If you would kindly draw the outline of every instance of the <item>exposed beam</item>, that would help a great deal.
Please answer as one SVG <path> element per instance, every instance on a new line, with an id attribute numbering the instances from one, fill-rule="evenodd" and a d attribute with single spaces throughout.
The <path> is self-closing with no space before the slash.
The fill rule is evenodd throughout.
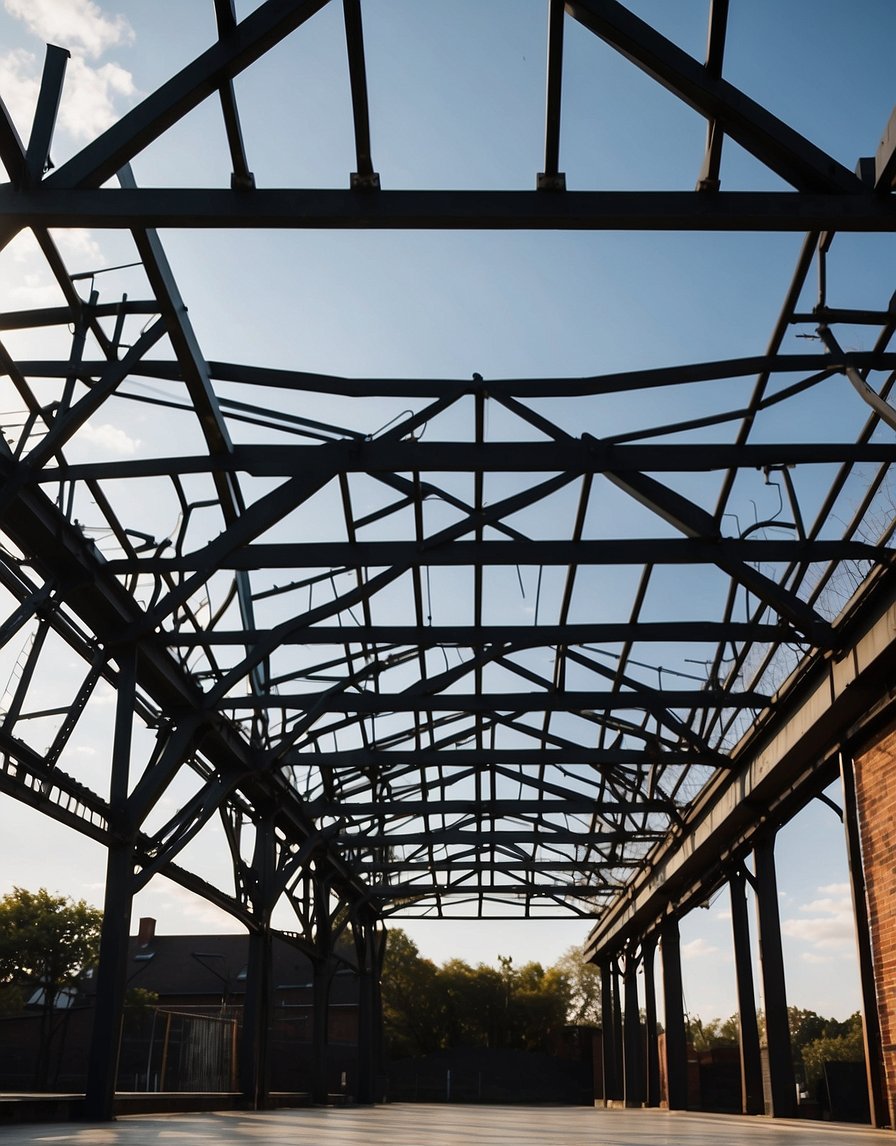
<path id="1" fill-rule="evenodd" d="M 516 846 L 524 844 L 534 844 L 549 848 L 555 845 L 571 845 L 582 848 L 610 845 L 629 846 L 632 842 L 631 831 L 619 829 L 605 829 L 589 830 L 573 827 L 561 827 L 544 823 L 511 831 L 481 828 L 474 824 L 464 827 L 433 828 L 415 832 L 391 831 L 387 834 L 343 833 L 336 837 L 337 842 L 350 852 L 365 852 L 371 849 L 425 846 L 439 846 L 443 844 L 468 844 L 481 848 Z M 666 838 L 666 831 L 638 831 L 638 839 L 647 843 L 653 843 Z M 538 864 L 534 857 L 531 862 Z"/>
<path id="2" fill-rule="evenodd" d="M 64 188 L 101 185 L 180 119 L 257 60 L 326 5 L 329 0 L 267 0 L 240 23 L 204 52 L 49 176 L 46 185 Z M 144 220 L 133 223 L 135 227 L 152 226 L 151 222 Z"/>
<path id="3" fill-rule="evenodd" d="M 372 884 L 367 892 L 371 898 L 386 899 L 421 898 L 461 895 L 487 895 L 534 898 L 564 896 L 583 899 L 606 898 L 619 894 L 619 886 L 615 884 L 593 883 L 589 884 L 516 882 L 500 883 L 485 880 L 479 881 L 466 880 L 461 882 L 437 884 L 416 884 L 412 882 Z"/>
<path id="4" fill-rule="evenodd" d="M 707 759 L 694 751 L 605 748 L 580 746 L 564 749 L 550 749 L 520 746 L 515 748 L 433 748 L 376 750 L 370 748 L 296 753 L 285 761 L 293 766 L 357 769 L 377 768 L 392 769 L 407 765 L 423 768 L 433 766 L 464 768 L 496 764 L 509 766 L 568 767 L 578 765 L 613 768 L 636 766 L 652 763 L 661 765 L 718 764 L 717 758 Z"/>
<path id="5" fill-rule="evenodd" d="M 745 622 L 678 621 L 615 622 L 556 625 L 497 626 L 420 626 L 384 624 L 373 626 L 315 625 L 290 632 L 277 641 L 279 645 L 417 645 L 428 648 L 441 646 L 466 648 L 494 643 L 521 648 L 592 643 L 615 643 L 631 641 L 670 642 L 779 641 L 798 642 L 803 638 L 788 625 Z M 194 647 L 253 644 L 272 640 L 274 630 L 210 630 L 196 632 L 182 630 L 158 632 L 147 637 L 149 643 L 170 647 Z"/>
<path id="6" fill-rule="evenodd" d="M 764 354 L 760 355 L 582 377 L 562 377 L 474 380 L 431 378 L 404 379 L 388 378 L 353 378 L 209 360 L 208 366 L 213 379 L 245 385 L 351 396 L 441 397 L 448 393 L 470 396 L 482 390 L 489 396 L 542 397 L 572 397 L 640 391 L 653 388 L 751 377 L 763 372 L 802 373 L 820 378 L 843 369 L 843 359 L 829 354 Z M 29 377 L 65 377 L 74 372 L 86 379 L 103 370 L 105 362 L 87 361 L 80 362 L 25 360 L 19 362 L 20 372 Z M 0 318 L 0 329 L 17 329 L 23 325 L 43 325 L 42 316 L 47 316 L 51 323 L 72 324 L 80 311 L 79 307 L 8 312 Z M 858 368 L 881 370 L 896 369 L 896 353 L 880 351 L 850 351 L 849 361 Z M 133 368 L 132 375 L 180 382 L 181 374 L 176 361 L 143 361 Z M 142 314 L 154 304 L 128 302 L 125 310 Z M 110 306 L 111 313 L 119 313 L 121 302 Z M 874 324 L 866 314 L 863 324 Z M 805 320 L 818 323 L 813 315 Z M 101 306 L 94 313 L 104 313 Z"/>
<path id="7" fill-rule="evenodd" d="M 817 230 L 882 233 L 896 231 L 896 203 L 876 193 L 721 192 L 710 195 L 686 191 L 579 191 L 550 194 L 528 191 L 384 191 L 370 195 L 327 189 L 260 189 L 250 193 L 221 189 L 166 188 L 58 190 L 47 178 L 39 189 L 17 191 L 8 185 L 0 189 L 0 226 L 18 229 L 29 227 L 116 229 L 164 228 L 267 229 L 591 230 L 802 232 Z"/>
<path id="8" fill-rule="evenodd" d="M 562 472 L 598 474 L 604 472 L 706 472 L 727 470 L 731 466 L 760 469 L 771 466 L 830 465 L 896 462 L 896 446 L 888 442 L 863 443 L 835 442 L 730 445 L 725 443 L 684 445 L 664 443 L 618 445 L 574 439 L 563 442 L 516 441 L 485 443 L 437 442 L 337 442 L 318 445 L 272 445 L 236 446 L 229 453 L 48 465 L 33 474 L 32 482 L 44 484 L 68 481 L 139 478 L 194 473 L 245 473 L 252 476 L 290 476 L 302 472 L 381 473 L 436 473 L 488 471 L 495 473 L 541 473 Z"/>
<path id="9" fill-rule="evenodd" d="M 595 962 L 603 952 L 618 951 L 627 939 L 644 934 L 674 906 L 683 909 L 722 882 L 724 864 L 748 848 L 755 833 L 770 823 L 783 822 L 805 802 L 808 793 L 835 778 L 843 739 L 861 741 L 863 722 L 884 719 L 896 668 L 896 646 L 891 637 L 896 628 L 896 605 L 891 605 L 854 637 L 853 651 L 845 660 L 821 660 L 802 675 L 793 693 L 783 692 L 759 722 L 730 772 L 717 774 L 686 816 L 682 836 L 666 841 L 652 854 L 624 899 L 617 902 L 590 934 L 587 955 Z"/>
<path id="10" fill-rule="evenodd" d="M 337 712 L 362 713 L 439 711 L 490 712 L 566 712 L 582 714 L 598 710 L 604 711 L 651 710 L 656 709 L 659 697 L 665 709 L 763 709 L 769 704 L 769 697 L 753 692 L 726 692 L 718 690 L 666 690 L 657 693 L 591 691 L 535 692 L 495 692 L 483 694 L 446 693 L 430 695 L 400 693 L 388 694 L 373 692 L 345 693 L 317 692 L 255 696 L 244 695 L 223 697 L 216 704 L 221 711 L 257 711 L 275 709 L 294 709 L 304 712 L 313 709 L 321 714 Z"/>
<path id="11" fill-rule="evenodd" d="M 463 814 L 472 815 L 484 822 L 522 815 L 576 815 L 625 816 L 646 813 L 669 814 L 676 810 L 670 801 L 655 797 L 623 801 L 570 793 L 567 798 L 517 799 L 491 799 L 479 801 L 472 799 L 410 799 L 390 798 L 374 802 L 355 801 L 350 799 L 309 801 L 307 811 L 315 817 L 342 817 L 350 819 L 427 817 L 431 819 Z"/>
<path id="12" fill-rule="evenodd" d="M 577 20 L 678 97 L 707 118 L 718 121 L 730 137 L 792 185 L 802 190 L 861 191 L 862 184 L 856 175 L 735 87 L 714 73 L 615 0 L 568 0 L 566 10 Z"/>
<path id="13" fill-rule="evenodd" d="M 215 563 L 215 569 L 257 569 L 376 568 L 400 565 L 410 568 L 425 566 L 636 565 L 651 562 L 658 564 L 717 564 L 733 576 L 740 574 L 735 562 L 833 561 L 852 560 L 880 563 L 892 552 L 864 542 L 776 540 L 721 538 L 717 540 L 690 537 L 568 541 L 456 541 L 423 550 L 413 541 L 356 542 L 255 543 L 225 554 Z M 109 572 L 175 573 L 210 568 L 205 550 L 179 557 L 149 556 L 110 559 L 106 564 Z"/>

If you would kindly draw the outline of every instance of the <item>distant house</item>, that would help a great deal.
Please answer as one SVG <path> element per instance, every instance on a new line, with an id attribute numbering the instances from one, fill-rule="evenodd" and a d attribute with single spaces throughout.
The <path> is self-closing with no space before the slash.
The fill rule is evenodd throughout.
<path id="1" fill-rule="evenodd" d="M 129 944 L 127 985 L 128 997 L 119 1051 L 118 1090 L 237 1090 L 239 1048 L 248 973 L 249 939 L 247 934 L 159 935 L 154 918 L 143 918 Z M 304 1092 L 310 1088 L 313 1016 L 313 971 L 310 959 L 288 941 L 275 936 L 272 946 L 271 1007 L 269 1054 L 272 1090 Z M 95 971 L 89 969 L 81 978 L 78 992 L 60 996 L 54 1034 L 50 1087 L 75 1091 L 83 1089 L 96 989 Z M 357 980 L 349 964 L 337 962 L 331 982 L 328 1015 L 327 1082 L 330 1092 L 350 1092 L 357 1065 Z M 32 1088 L 40 1025 L 32 1012 L 0 1018 L 0 1089 Z"/>

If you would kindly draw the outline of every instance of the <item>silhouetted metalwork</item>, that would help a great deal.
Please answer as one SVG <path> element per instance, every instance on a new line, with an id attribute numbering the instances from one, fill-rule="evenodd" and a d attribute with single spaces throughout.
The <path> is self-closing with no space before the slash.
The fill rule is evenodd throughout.
<path id="1" fill-rule="evenodd" d="M 15 666 L 0 725 L 0 789 L 109 847 L 103 960 L 111 984 L 97 1015 L 107 1054 L 121 1001 L 130 898 L 159 873 L 226 910 L 252 934 L 253 965 L 263 968 L 276 904 L 293 905 L 296 939 L 316 963 L 316 991 L 325 999 L 332 934 L 352 928 L 362 983 L 363 1096 L 373 1097 L 378 926 L 387 916 L 575 916 L 595 919 L 591 955 L 625 962 L 630 983 L 636 942 L 664 935 L 671 1105 L 684 1105 L 683 1027 L 670 972 L 681 977 L 673 915 L 720 885 L 750 847 L 759 815 L 781 820 L 833 775 L 840 735 L 887 692 L 893 650 L 866 659 L 841 681 L 842 657 L 872 635 L 893 595 L 892 393 L 896 320 L 889 298 L 834 306 L 826 295 L 827 258 L 837 231 L 894 231 L 890 156 L 850 171 L 722 78 L 727 3 L 712 3 L 707 60 L 701 64 L 613 0 L 566 2 L 565 11 L 707 119 L 707 152 L 696 191 L 567 191 L 559 163 L 564 5 L 549 0 L 545 156 L 535 191 L 381 191 L 372 155 L 360 0 L 343 4 L 357 162 L 346 189 L 256 189 L 233 81 L 329 1 L 266 0 L 237 25 L 232 4 L 219 0 L 216 42 L 79 153 L 45 174 L 65 59 L 50 48 L 31 139 L 25 146 L 2 108 L 0 154 L 10 179 L 0 190 L 0 238 L 31 228 L 65 304 L 0 315 L 1 332 L 46 331 L 47 357 L 23 358 L 0 344 L 0 366 L 20 407 L 0 438 L 1 638 Z M 762 354 L 585 378 L 347 379 L 206 358 L 155 227 L 757 230 L 807 232 L 778 319 Z M 211 94 L 219 96 L 232 172 L 231 188 L 137 188 L 128 163 Z M 103 298 L 99 273 L 70 275 L 48 228 L 78 226 L 129 231 L 140 294 Z M 114 690 L 109 791 L 91 791 L 67 765 L 73 734 L 97 695 Z M 111 407 L 147 411 L 161 429 L 131 458 L 85 452 L 85 425 Z M 782 179 L 790 191 L 719 191 L 726 135 Z M 248 994 L 244 1089 L 263 1105 L 265 976 L 260 969 Z M 835 378 L 852 384 L 852 417 L 791 435 L 781 429 Z M 230 881 L 211 883 L 188 863 L 189 845 L 215 822 L 229 852 Z M 584 431 L 618 395 L 629 395 L 631 414 L 601 439 Z M 780 505 L 768 519 L 741 523 L 735 509 L 771 485 Z M 108 1113 L 110 1076 L 98 1041 L 92 1066 L 93 1110 Z M 672 386 L 695 396 L 672 422 L 652 399 Z M 532 622 L 512 622 L 497 600 L 518 584 Z M 60 686 L 53 669 L 60 650 L 81 662 L 79 676 Z M 789 329 L 820 339 L 810 354 L 781 350 Z M 575 397 L 583 414 L 574 427 L 555 401 Z M 626 1031 L 626 1062 L 641 1060 L 637 1030 Z M 831 702 L 816 719 L 811 698 L 827 689 Z M 500 415 L 500 430 L 490 437 L 485 409 Z M 622 571 L 629 591 L 597 575 Z M 861 326 L 867 348 L 844 350 Z M 40 733 L 58 716 L 48 747 Z M 821 286 L 807 305 L 811 272 Z"/>

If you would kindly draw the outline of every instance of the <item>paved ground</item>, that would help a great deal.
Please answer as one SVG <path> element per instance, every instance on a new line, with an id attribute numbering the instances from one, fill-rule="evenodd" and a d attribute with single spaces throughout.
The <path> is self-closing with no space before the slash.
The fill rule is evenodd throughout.
<path id="1" fill-rule="evenodd" d="M 257 1114 L 237 1112 L 187 1115 L 131 1116 L 104 1125 L 56 1124 L 0 1127 L 0 1146 L 28 1146 L 57 1143 L 79 1146 L 195 1146 L 212 1142 L 224 1146 L 275 1146 L 280 1143 L 301 1146 L 492 1146 L 739 1146 L 867 1146 L 896 1142 L 896 1133 L 841 1125 L 655 1111 L 610 1111 L 578 1107 L 528 1107 L 401 1105 L 371 1108 L 335 1108 L 274 1111 Z"/>

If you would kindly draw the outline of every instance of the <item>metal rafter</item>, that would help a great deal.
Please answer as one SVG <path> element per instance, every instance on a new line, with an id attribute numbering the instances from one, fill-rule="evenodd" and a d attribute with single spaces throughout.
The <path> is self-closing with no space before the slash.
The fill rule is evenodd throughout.
<path id="1" fill-rule="evenodd" d="M 894 202 L 722 78 L 728 2 L 713 0 L 703 64 L 613 0 L 548 1 L 544 167 L 534 189 L 377 190 L 360 2 L 342 0 L 356 169 L 342 188 L 256 188 L 233 81 L 324 7 L 327 0 L 267 0 L 238 22 L 232 0 L 215 0 L 216 38 L 209 48 L 71 159 L 45 174 L 65 58 L 51 50 L 27 148 L 0 104 L 0 156 L 11 178 L 0 190 L 0 240 L 31 227 L 66 304 L 0 315 L 2 332 L 71 330 L 70 349 L 36 361 L 0 347 L 0 367 L 23 411 L 1 448 L 0 649 L 11 667 L 0 726 L 0 788 L 104 843 L 130 840 L 134 888 L 163 872 L 264 932 L 277 897 L 291 902 L 308 949 L 321 958 L 333 929 L 357 922 L 363 959 L 370 913 L 620 916 L 620 897 L 635 879 L 641 896 L 692 831 L 705 799 L 731 785 L 810 678 L 890 589 L 894 525 L 884 506 L 895 450 L 878 423 L 891 425 L 894 317 L 890 303 L 829 306 L 824 263 L 835 232 L 896 230 Z M 155 228 L 379 228 L 809 232 L 765 353 L 579 378 L 346 378 L 209 359 L 197 336 Z M 582 24 L 708 120 L 700 191 L 566 191 L 560 160 L 565 14 Z M 127 165 L 211 95 L 220 107 L 232 188 L 137 187 Z M 103 688 L 120 688 L 117 757 L 125 757 L 129 707 L 158 737 L 131 786 L 99 796 L 66 770 L 77 735 Z M 47 227 L 129 230 L 140 263 L 138 295 L 105 300 L 91 275 L 70 278 Z M 133 459 L 74 456 L 90 417 L 148 410 L 170 428 Z M 828 393 L 841 377 L 862 412 L 808 442 L 762 431 L 807 396 Z M 792 186 L 793 191 L 719 191 L 726 134 Z M 187 869 L 192 847 L 219 827 L 233 890 L 215 890 Z M 745 527 L 736 516 L 762 480 L 779 485 L 779 512 Z M 64 696 L 53 692 L 53 656 L 64 645 L 84 662 Z M 614 396 L 627 396 L 636 413 L 612 434 L 589 434 Z M 660 417 L 651 407 L 673 387 L 689 388 L 700 408 Z M 788 332 L 821 329 L 819 353 L 785 353 Z M 374 434 L 365 407 L 394 400 L 408 407 Z M 532 613 L 529 623 L 495 623 L 514 592 Z M 155 501 L 178 524 L 164 537 L 140 513 Z M 844 351 L 836 326 L 876 332 L 864 349 Z M 555 403 L 566 397 L 582 403 L 574 433 Z M 802 298 L 814 263 L 823 283 L 813 309 Z M 870 476 L 847 510 L 843 496 L 860 472 Z M 700 613 L 669 580 L 688 576 Z M 182 429 L 202 445 L 181 456 L 175 444 Z M 313 534 L 321 505 L 330 516 L 326 541 Z M 178 790 L 177 811 L 162 822 L 163 797 Z M 41 754 L 33 729 L 56 721 Z M 853 598 L 841 616 L 836 593 Z"/>

